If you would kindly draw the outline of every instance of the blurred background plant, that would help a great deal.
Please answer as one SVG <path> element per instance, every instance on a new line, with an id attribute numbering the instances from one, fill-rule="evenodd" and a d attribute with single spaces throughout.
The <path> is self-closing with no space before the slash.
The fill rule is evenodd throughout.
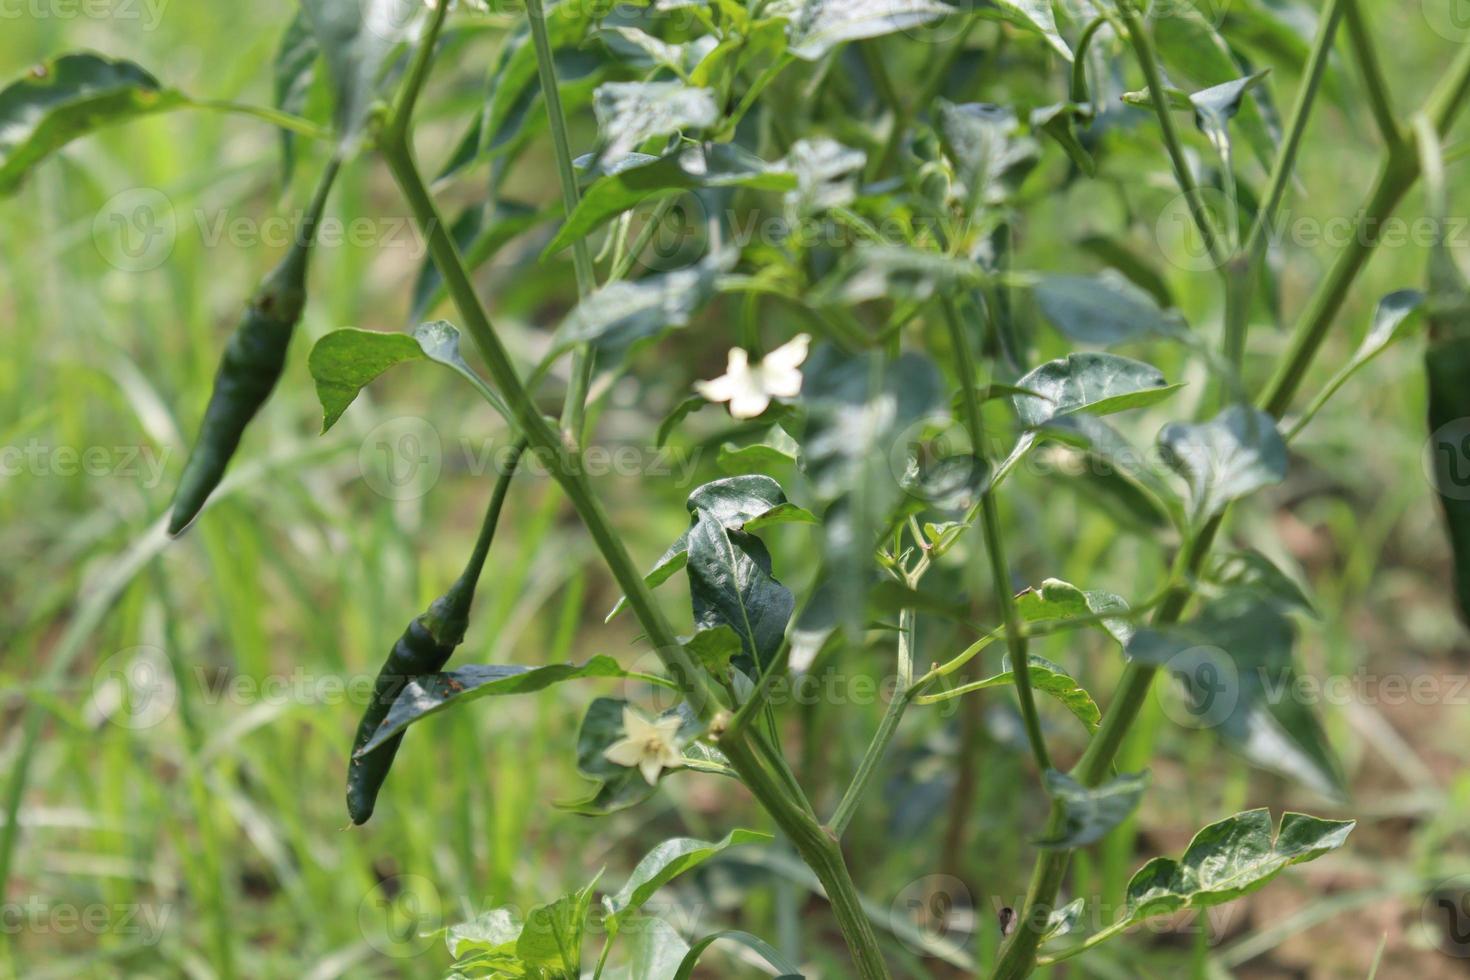
<path id="1" fill-rule="evenodd" d="M 387 644 L 459 571 L 505 431 L 448 373 L 402 371 L 372 388 L 325 438 L 304 363 L 312 340 L 342 325 L 397 331 L 411 321 L 426 250 L 382 164 L 369 156 L 342 173 L 313 262 L 313 293 L 281 387 L 257 420 L 221 497 L 184 540 L 168 544 L 161 524 L 242 294 L 278 257 L 312 176 L 300 165 L 282 182 L 278 131 L 267 123 L 192 112 L 145 119 L 72 144 L 0 205 L 4 357 L 0 357 L 2 773 L 21 763 L 27 714 L 41 727 L 25 792 L 0 813 L 16 843 L 6 885 L 0 969 L 16 976 L 439 976 L 450 962 L 437 930 L 504 903 L 527 907 L 579 886 L 604 865 L 619 879 L 654 842 L 676 833 L 718 840 L 736 807 L 762 819 L 739 790 L 711 776 L 679 780 L 638 808 L 595 821 L 552 806 L 579 795 L 573 742 L 591 687 L 564 687 L 420 723 L 369 825 L 347 831 L 340 790 L 354 723 Z M 1055 975 L 1321 977 L 1465 976 L 1470 807 L 1468 647 L 1453 610 L 1449 560 L 1423 461 L 1424 390 L 1417 348 L 1403 344 L 1370 366 L 1295 440 L 1289 480 L 1236 519 L 1236 536 L 1295 570 L 1319 614 L 1299 641 L 1308 674 L 1325 679 L 1322 712 L 1354 801 L 1339 807 L 1224 753 L 1209 734 L 1172 731 L 1170 696 L 1153 697 L 1119 759 L 1120 772 L 1152 767 L 1152 788 L 1124 829 L 1077 857 L 1073 892 L 1113 897 L 1146 856 L 1179 853 L 1196 827 L 1254 805 L 1360 820 L 1345 850 L 1199 922 L 1172 921 L 1053 968 Z M 897 968 L 912 976 L 962 976 L 995 954 L 1001 908 L 1020 905 L 1046 798 L 1035 791 L 1020 718 L 1000 695 L 981 701 L 974 730 L 951 708 L 911 712 L 879 785 L 844 841 Z M 726 295 L 692 328 L 668 337 L 608 384 L 591 443 L 609 451 L 599 486 L 637 561 L 650 564 L 687 525 L 683 502 L 694 486 L 747 465 L 723 446 L 754 434 L 708 407 L 658 451 L 648 435 L 699 380 L 721 375 L 742 309 Z M 534 469 L 514 487 L 460 661 L 539 664 L 609 654 L 632 666 L 641 653 L 632 619 L 602 620 L 619 595 L 552 481 Z M 1180 248 L 1173 182 L 1157 144 L 1119 129 L 1102 131 L 1102 181 L 1064 180 L 1071 161 L 1054 145 L 1026 185 L 1017 267 L 1076 273 L 1141 257 L 1158 294 L 1194 324 L 1219 320 L 1218 293 Z M 221 11 L 160 0 L 83 5 L 41 0 L 3 13 L 5 78 L 59 51 L 90 49 L 139 61 L 197 96 L 273 105 L 272 66 L 292 4 L 276 0 Z M 1023 469 L 1003 502 L 1017 587 L 1054 577 L 1134 596 L 1167 570 L 1117 506 L 1100 507 L 1089 480 Z M 1333 229 L 1356 209 L 1373 174 L 1373 128 L 1350 64 L 1334 64 L 1300 162 L 1274 270 L 1281 310 L 1298 310 L 1334 253 Z M 693 934 L 734 927 L 761 934 L 816 975 L 847 976 L 845 952 L 801 864 L 779 851 L 737 850 L 684 881 L 673 923 Z M 1009 24 L 958 17 L 871 45 L 890 79 L 930 79 L 952 101 L 1030 102 L 1045 58 Z M 829 810 L 884 709 L 876 690 L 889 670 L 881 639 L 851 655 L 800 717 L 799 770 Z M 533 363 L 576 296 L 570 253 L 539 258 L 556 225 L 529 221 L 476 280 L 514 353 Z M 505 9 L 459 24 L 438 62 L 417 138 L 429 169 L 448 159 L 481 102 L 485 71 L 521 14 Z M 1401 0 L 1368 10 L 1398 102 L 1416 105 L 1459 44 L 1450 0 Z M 1310 3 L 1222 4 L 1222 32 L 1272 72 L 1273 105 L 1288 106 L 1313 29 Z M 1426 249 L 1413 240 L 1379 248 L 1314 370 L 1324 379 L 1351 354 L 1385 292 L 1423 284 Z M 534 213 L 561 204 L 548 144 L 537 138 L 496 162 L 503 198 Z M 1069 635 L 1035 643 L 1102 696 L 1121 667 L 1105 637 Z M 881 113 L 881 74 L 853 50 L 836 61 L 854 143 Z M 817 573 L 813 531 L 796 529 L 770 539 L 780 577 L 802 595 Z M 952 591 L 984 597 L 984 552 L 975 544 L 941 572 Z M 923 618 L 921 665 L 970 642 L 955 624 Z M 564 83 L 597 81 L 603 41 L 565 51 Z M 595 146 L 587 83 L 571 104 L 574 151 Z M 1198 365 L 1165 353 L 1159 365 L 1203 400 L 1210 384 Z M 1057 704 L 1041 705 L 1049 739 L 1076 748 L 1083 734 Z M 445 200 L 477 201 L 484 162 L 442 183 Z M 682 265 L 674 225 L 643 261 L 656 270 Z M 1259 328 L 1246 369 L 1269 364 L 1286 333 Z M 803 328 L 798 314 L 768 306 L 771 339 Z M 714 976 L 751 970 L 733 952 L 711 962 Z M 1042 329 L 1040 350 L 1055 357 L 1067 347 Z M 300 104 L 309 115 L 326 97 L 313 88 Z M 673 612 L 685 603 L 672 587 L 659 595 Z M 981 597 L 975 619 L 999 620 Z"/>

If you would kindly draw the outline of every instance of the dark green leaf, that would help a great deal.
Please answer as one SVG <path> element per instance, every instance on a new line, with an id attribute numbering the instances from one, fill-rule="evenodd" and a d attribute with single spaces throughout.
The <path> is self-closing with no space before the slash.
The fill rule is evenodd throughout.
<path id="1" fill-rule="evenodd" d="M 1236 404 L 1226 409 L 1210 421 L 1202 424 L 1174 423 L 1160 431 L 1158 442 L 1163 458 L 1189 485 L 1192 514 L 1195 521 L 1203 521 L 1219 513 L 1231 502 L 1284 479 L 1287 471 L 1287 450 L 1272 417 L 1264 412 Z"/>
<path id="2" fill-rule="evenodd" d="M 794 596 L 772 576 L 770 554 L 759 539 L 744 532 L 727 529 L 718 517 L 701 510 L 688 536 L 688 572 L 695 623 L 703 630 L 727 624 L 741 637 L 743 653 L 761 670 L 771 663 L 779 649 L 794 607 Z"/>
<path id="3" fill-rule="evenodd" d="M 1161 337 L 1177 337 L 1184 328 L 1177 315 L 1160 309 L 1153 297 L 1109 269 L 1097 277 L 1053 276 L 1045 279 L 1034 288 L 1036 299 L 1043 314 L 1063 334 L 1078 342 L 1105 347 Z"/>
<path id="4" fill-rule="evenodd" d="M 691 529 L 698 520 L 698 514 L 702 511 L 730 530 L 756 529 L 772 524 L 789 522 L 806 523 L 814 522 L 816 518 L 807 511 L 788 502 L 784 492 L 775 480 L 765 475 L 751 474 L 713 481 L 698 488 L 689 495 L 686 506 L 691 516 Z M 644 577 L 650 588 L 656 588 L 686 565 L 689 531 L 685 531 L 664 553 Z M 610 620 L 624 607 L 627 599 L 622 597 L 606 618 Z"/>
<path id="5" fill-rule="evenodd" d="M 1276 603 L 1248 592 L 1228 594 L 1207 604 L 1193 620 L 1176 627 L 1139 630 L 1126 647 L 1129 658 L 1166 669 L 1178 680 L 1189 700 L 1169 712 L 1178 721 L 1191 727 L 1211 729 L 1254 765 L 1283 774 L 1330 798 L 1342 796 L 1342 772 L 1313 709 L 1301 693 L 1293 661 L 1294 627 Z"/>
<path id="6" fill-rule="evenodd" d="M 653 137 L 674 135 L 685 130 L 699 130 L 713 125 L 720 117 L 713 90 L 691 87 L 681 82 L 664 82 L 612 82 L 599 86 L 594 94 L 593 107 L 600 134 L 599 162 L 604 166 L 622 159 Z"/>
<path id="7" fill-rule="evenodd" d="M 399 695 L 374 737 L 354 754 L 360 756 L 366 754 L 415 723 L 434 714 L 481 698 L 534 693 L 561 682 L 584 678 L 619 678 L 627 675 L 612 657 L 597 656 L 580 665 L 556 664 L 534 667 L 519 665 L 469 665 L 450 671 L 428 675 L 410 681 Z"/>
<path id="8" fill-rule="evenodd" d="M 1297 610 L 1313 616 L 1317 615 L 1314 605 L 1301 585 L 1262 553 L 1252 550 L 1216 555 L 1212 563 L 1209 578 L 1213 581 L 1236 590 L 1251 591 L 1282 606 L 1286 610 Z"/>
<path id="9" fill-rule="evenodd" d="M 1201 829 L 1179 860 L 1159 857 L 1149 862 L 1131 878 L 1127 891 L 1127 905 L 1121 925 L 1135 924 L 1155 915 L 1219 905 L 1256 890 L 1291 865 L 1310 861 L 1342 846 L 1355 825 L 1354 821 L 1326 820 L 1292 812 L 1284 813 L 1277 836 L 1273 841 L 1270 812 L 1264 808 L 1240 813 Z"/>
<path id="10" fill-rule="evenodd" d="M 636 343 L 653 337 L 667 329 L 685 326 L 693 315 L 714 295 L 718 278 L 725 272 L 736 257 L 732 251 L 712 256 L 692 267 L 649 276 L 638 280 L 622 280 L 604 285 L 583 299 L 564 320 L 558 331 L 558 343 L 566 348 L 586 341 L 597 351 L 599 364 L 610 367 L 620 362 L 624 354 Z"/>
<path id="11" fill-rule="evenodd" d="M 189 100 L 175 90 L 162 88 L 154 76 L 132 62 L 85 52 L 66 54 L 33 66 L 26 74 L 0 91 L 0 194 L 12 194 L 31 167 L 72 140 L 109 125 L 187 105 Z"/>
<path id="12" fill-rule="evenodd" d="M 1120 775 L 1097 787 L 1086 787 L 1070 776 L 1055 770 L 1045 772 L 1046 787 L 1052 799 L 1061 805 L 1065 821 L 1064 827 L 1057 836 L 1036 842 L 1040 847 L 1073 849 L 1096 842 L 1121 823 L 1135 810 L 1150 779 L 1147 771 Z"/>
<path id="13" fill-rule="evenodd" d="M 276 52 L 273 68 L 274 82 L 274 104 L 279 109 L 299 116 L 303 114 L 315 74 L 315 68 L 320 52 L 315 35 L 306 19 L 304 12 L 298 9 L 282 38 Z M 295 157 L 295 133 L 282 129 L 281 139 L 283 184 L 289 182 L 294 169 Z"/>
<path id="14" fill-rule="evenodd" d="M 1180 385 L 1168 385 L 1161 371 L 1148 364 L 1116 355 L 1097 352 L 1082 352 L 1043 364 L 1020 379 L 1018 385 L 1036 393 L 1036 396 L 1016 396 L 1012 401 L 1023 425 L 1034 428 L 1062 416 L 1084 411 L 1094 415 L 1104 415 L 1155 404 L 1177 391 Z"/>
<path id="15" fill-rule="evenodd" d="M 416 0 L 302 0 L 302 9 L 311 26 L 326 63 L 335 98 L 335 123 L 343 144 L 350 149 L 356 147 L 371 108 L 377 99 L 389 57 L 397 45 L 407 39 L 416 19 L 426 8 Z"/>

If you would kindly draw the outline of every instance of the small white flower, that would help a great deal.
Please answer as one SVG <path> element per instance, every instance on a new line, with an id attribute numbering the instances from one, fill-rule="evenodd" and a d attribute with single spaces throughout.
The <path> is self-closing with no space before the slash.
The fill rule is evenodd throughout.
<path id="1" fill-rule="evenodd" d="M 677 715 L 650 722 L 626 705 L 623 710 L 624 738 L 610 745 L 603 754 L 606 759 L 620 766 L 637 767 L 650 785 L 656 784 L 661 769 L 678 767 L 683 759 L 676 742 L 677 733 L 682 721 Z"/>
<path id="2" fill-rule="evenodd" d="M 802 333 L 786 344 L 771 351 L 755 366 L 750 365 L 747 351 L 737 347 L 729 351 L 726 374 L 712 380 L 696 382 L 693 388 L 710 402 L 728 402 L 730 414 L 737 418 L 754 418 L 765 411 L 773 397 L 794 397 L 800 393 L 803 378 L 799 367 L 807 357 L 810 337 Z"/>

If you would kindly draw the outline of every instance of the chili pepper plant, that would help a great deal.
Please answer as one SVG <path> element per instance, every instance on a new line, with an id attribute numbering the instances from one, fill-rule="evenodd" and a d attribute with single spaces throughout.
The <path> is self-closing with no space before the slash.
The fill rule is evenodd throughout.
<path id="1" fill-rule="evenodd" d="M 1134 0 L 674 0 L 461 5 L 435 0 L 304 0 L 278 42 L 272 107 L 187 96 L 133 61 L 78 51 L 40 63 L 0 92 L 0 187 L 12 192 L 41 160 L 88 131 L 163 111 L 224 110 L 280 129 L 285 194 L 313 174 L 296 240 L 245 303 L 204 409 L 167 521 L 176 537 L 200 520 L 261 407 L 279 385 L 315 385 L 330 430 L 366 386 L 400 364 L 447 366 L 514 447 L 486 482 L 484 519 L 459 578 L 394 637 L 343 772 L 352 824 L 393 803 L 379 791 L 427 748 L 408 731 L 439 712 L 490 712 L 559 684 L 585 698 L 585 719 L 561 741 L 590 787 L 567 807 L 595 820 L 648 803 L 670 784 L 706 779 L 754 799 L 763 830 L 723 827 L 720 841 L 672 838 L 651 851 L 617 892 L 588 885 L 521 914 L 497 908 L 446 931 L 455 976 L 687 978 L 717 939 L 742 943 L 775 973 L 799 974 L 789 951 L 741 930 L 684 935 L 645 908 L 656 889 L 734 846 L 794 855 L 824 900 L 819 920 L 842 937 L 841 975 L 880 979 L 942 959 L 965 973 L 1012 980 L 1094 948 L 1147 920 L 1227 903 L 1346 843 L 1354 820 L 1259 809 L 1215 814 L 1181 853 L 1147 859 L 1117 897 L 1079 891 L 1078 854 L 1129 835 L 1150 775 L 1119 767 L 1120 750 L 1159 691 L 1219 744 L 1345 817 L 1343 769 L 1315 710 L 1268 694 L 1262 676 L 1295 676 L 1295 639 L 1313 604 L 1286 570 L 1233 535 L 1230 517 L 1288 477 L 1292 440 L 1382 350 L 1424 334 L 1433 449 L 1452 466 L 1470 378 L 1466 283 L 1441 234 L 1424 278 L 1384 298 L 1367 326 L 1340 316 L 1377 244 L 1373 234 L 1423 178 L 1432 219 L 1445 217 L 1445 141 L 1470 92 L 1470 46 L 1462 46 L 1411 114 L 1393 107 L 1372 21 L 1389 14 L 1359 0 L 1161 4 Z M 914 758 L 908 733 L 938 720 L 958 746 L 942 755 L 955 840 L 993 808 L 973 790 L 981 744 L 1002 745 L 1024 776 L 1012 789 L 1044 815 L 1011 830 L 1035 862 L 1029 882 L 985 882 L 1021 900 L 977 913 L 993 940 L 970 949 L 895 940 L 895 922 L 863 897 L 852 835 L 875 823 Z M 635 622 L 639 650 L 576 662 L 454 663 L 482 592 L 495 589 L 496 527 L 529 459 L 550 473 L 622 596 L 607 614 Z M 347 168 L 385 168 L 428 247 L 403 332 L 337 328 L 292 360 L 293 332 L 315 291 L 308 260 L 337 175 Z M 1282 300 L 1278 219 L 1302 188 L 1295 165 L 1316 119 L 1334 101 L 1376 125 L 1380 168 L 1347 241 L 1301 303 Z M 648 443 L 716 446 L 724 476 L 687 488 L 687 527 L 653 563 L 635 557 L 587 461 L 612 393 L 633 384 Z M 1039 513 L 1107 513 L 1137 559 L 1124 595 L 1012 561 Z M 475 274 L 509 243 L 531 237 L 576 295 L 566 312 L 508 331 Z M 800 704 L 788 695 L 805 678 L 877 665 L 888 680 L 883 718 L 856 753 L 831 750 L 857 730 L 842 704 Z M 1448 494 L 1444 513 L 1459 569 L 1458 603 L 1470 607 L 1470 510 Z M 552 203 L 526 207 L 506 190 L 517 173 L 539 167 L 556 179 Z M 678 398 L 662 402 L 637 384 L 654 367 L 682 372 Z M 1350 361 L 1317 365 L 1333 331 L 1364 335 Z M 1212 299 L 1190 323 L 1174 302 L 1180 283 Z M 984 704 L 1014 723 L 1009 741 L 988 730 Z M 679 358 L 696 336 L 718 361 Z M 426 528 L 422 549 L 464 547 Z M 426 111 L 438 121 L 431 140 L 414 123 Z M 1056 202 L 1089 202 L 1101 219 Z"/>

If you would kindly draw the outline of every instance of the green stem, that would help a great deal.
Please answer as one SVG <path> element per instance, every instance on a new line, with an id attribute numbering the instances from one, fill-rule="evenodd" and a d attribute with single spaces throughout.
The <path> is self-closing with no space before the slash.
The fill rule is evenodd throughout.
<path id="1" fill-rule="evenodd" d="M 1137 13 L 1129 3 L 1122 3 L 1119 12 L 1126 27 L 1126 31 L 1145 79 L 1177 181 L 1185 197 L 1188 208 L 1216 268 L 1222 270 L 1228 258 L 1190 168 L 1175 124 L 1151 39 Z"/>
<path id="2" fill-rule="evenodd" d="M 561 98 L 542 0 L 527 0 L 527 16 L 537 61 L 539 81 L 547 112 L 553 150 L 565 213 L 569 218 L 578 205 L 579 195 L 569 144 L 565 114 Z M 593 359 L 587 345 L 581 343 L 573 351 L 570 383 L 566 393 L 561 422 L 563 430 L 573 445 L 580 445 L 585 419 L 585 404 L 592 373 Z M 595 273 L 585 238 L 579 238 L 572 245 L 573 260 L 579 296 L 585 299 L 596 287 Z"/>
<path id="3" fill-rule="evenodd" d="M 986 486 L 982 493 L 980 518 L 989 558 L 995 600 L 1000 607 L 1015 679 L 1015 687 L 1032 752 L 1042 772 L 1051 769 L 1051 762 L 1042 732 L 1031 682 L 1026 638 L 1015 604 L 993 485 Z M 966 336 L 952 300 L 946 298 L 942 305 L 959 378 L 966 425 L 976 457 L 988 461 L 991 457 L 977 396 L 978 384 Z"/>
<path id="4" fill-rule="evenodd" d="M 467 274 L 461 255 L 415 163 L 408 139 L 408 117 L 417 93 L 406 88 L 398 105 L 404 116 L 396 116 L 384 130 L 394 138 L 380 141 L 380 150 L 413 215 L 469 333 L 530 447 L 545 458 L 552 474 L 582 520 L 658 656 L 696 714 L 708 722 L 720 709 L 703 674 L 684 649 L 587 482 L 579 450 L 566 446 L 527 393 Z M 827 833 L 768 769 L 755 744 L 741 737 L 720 743 L 738 775 L 795 845 L 823 885 L 859 973 L 866 980 L 886 980 L 888 974 L 876 939 L 834 837 Z M 428 62 L 424 52 L 433 48 L 447 2 L 441 2 L 421 44 L 414 66 Z M 421 86 L 426 71 L 411 70 L 408 86 Z"/>
<path id="5" fill-rule="evenodd" d="M 1361 214 L 1353 241 L 1340 255 L 1299 321 L 1290 351 L 1261 401 L 1266 411 L 1279 419 L 1289 406 L 1355 278 L 1374 249 L 1377 225 L 1387 218 L 1419 173 L 1418 159 L 1398 145 L 1391 146 L 1368 203 Z M 1108 775 L 1117 751 L 1146 699 L 1157 669 L 1132 662 L 1125 670 L 1101 725 L 1072 774 L 1086 785 L 1095 785 Z M 1027 901 L 1028 909 L 992 976 L 997 980 L 1017 980 L 1032 973 L 1041 931 L 1061 883 L 1069 855 L 1068 851 L 1047 851 L 1038 856 Z M 1446 133 L 1470 90 L 1470 48 L 1463 49 L 1427 103 L 1426 112 L 1440 134 Z M 1223 521 L 1223 514 L 1209 521 L 1192 543 L 1183 563 L 1187 573 L 1179 580 L 1188 584 L 1202 565 Z M 1156 621 L 1163 626 L 1177 621 L 1192 595 L 1192 586 L 1182 583 L 1173 588 L 1161 606 Z M 1053 830 L 1061 817 L 1055 810 L 1047 828 Z"/>
<path id="6" fill-rule="evenodd" d="M 195 108 L 252 117 L 305 137 L 321 141 L 331 141 L 336 138 L 335 134 L 305 118 L 270 108 L 228 100 L 210 99 L 190 99 L 187 104 Z"/>
<path id="7" fill-rule="evenodd" d="M 878 728 L 865 752 L 857 770 L 829 822 L 832 832 L 840 838 L 853 818 L 865 792 L 869 787 L 908 707 L 920 692 L 921 686 L 913 683 L 913 660 L 916 620 L 914 609 L 902 609 L 900 613 L 898 649 L 898 671 L 893 694 Z"/>
<path id="8" fill-rule="evenodd" d="M 1293 175 L 1296 160 L 1309 118 L 1329 60 L 1337 30 L 1345 11 L 1355 9 L 1355 0 L 1331 0 L 1331 5 L 1320 19 L 1319 29 L 1309 56 L 1302 83 L 1293 107 L 1284 138 L 1273 167 L 1262 206 L 1252 227 L 1244 252 L 1251 257 L 1264 250 Z"/>
<path id="9" fill-rule="evenodd" d="M 1382 135 L 1391 150 L 1403 142 L 1403 134 L 1393 108 L 1389 89 L 1358 0 L 1346 0 L 1346 15 L 1349 41 L 1363 76 L 1363 81 L 1369 97 L 1369 108 Z"/>

